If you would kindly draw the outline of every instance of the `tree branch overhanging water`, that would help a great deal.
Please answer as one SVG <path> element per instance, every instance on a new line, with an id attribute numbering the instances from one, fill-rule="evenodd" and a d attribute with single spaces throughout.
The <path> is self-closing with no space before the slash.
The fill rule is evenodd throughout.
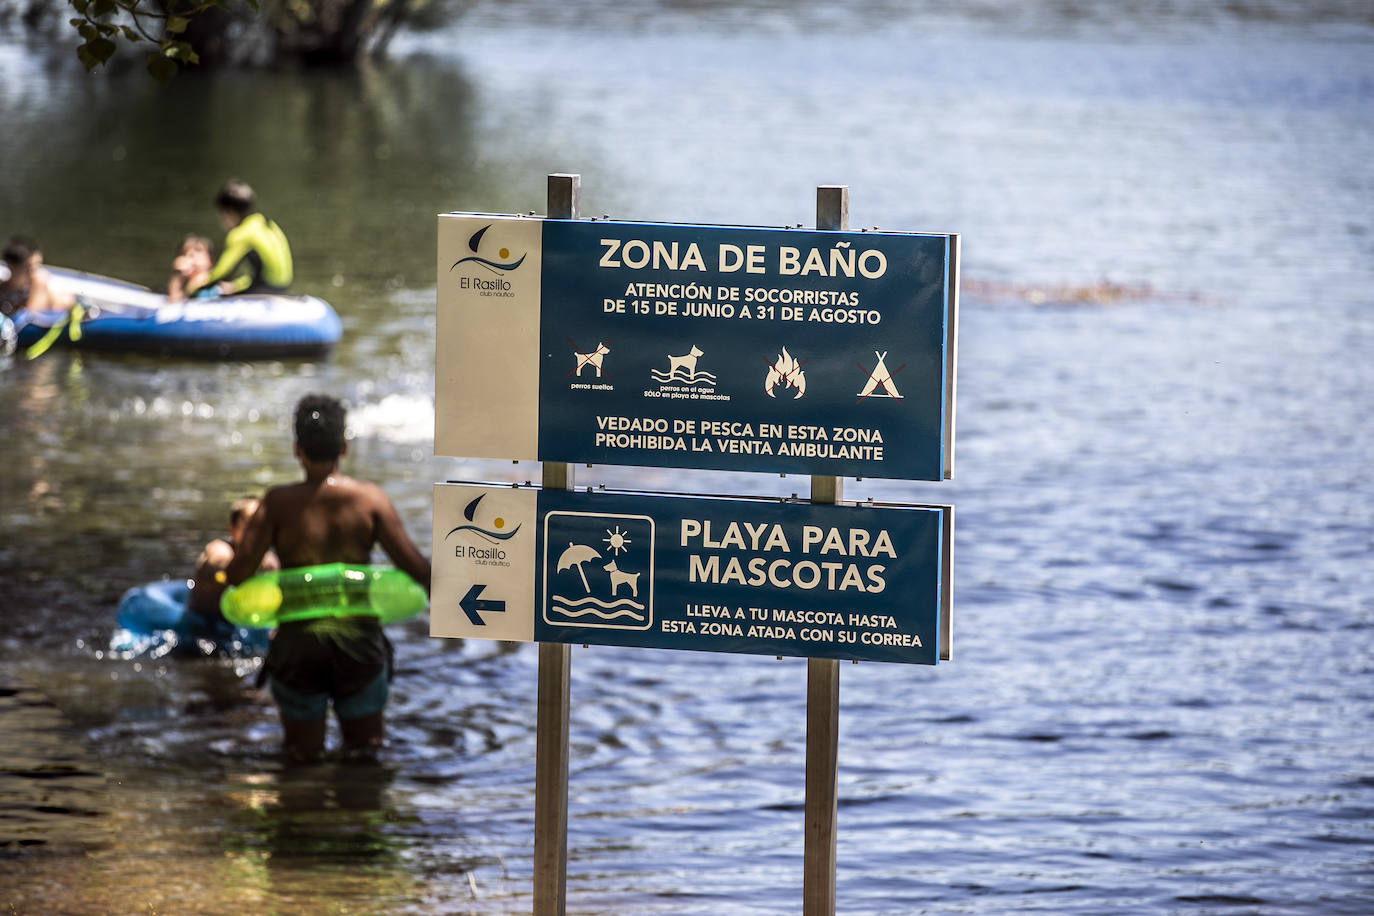
<path id="1" fill-rule="evenodd" d="M 380 56 L 401 24 L 421 28 L 447 22 L 460 13 L 469 0 L 205 0 L 64 0 L 32 0 L 23 10 L 25 24 L 38 31 L 66 12 L 75 14 L 66 21 L 79 40 L 75 50 L 82 64 L 90 72 L 106 66 L 121 52 L 142 52 L 148 74 L 166 85 L 185 67 L 215 68 L 230 66 L 353 66 L 370 57 Z"/>

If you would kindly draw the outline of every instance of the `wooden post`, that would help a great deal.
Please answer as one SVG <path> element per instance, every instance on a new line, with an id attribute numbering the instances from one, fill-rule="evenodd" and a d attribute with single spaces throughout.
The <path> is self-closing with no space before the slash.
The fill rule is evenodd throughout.
<path id="1" fill-rule="evenodd" d="M 839 660 L 812 658 L 808 662 L 805 797 L 803 913 L 807 916 L 833 916 L 835 909 L 839 700 Z M 848 230 L 848 186 L 819 186 L 817 190 L 817 230 Z M 842 499 L 842 477 L 812 475 L 810 502 L 814 504 L 839 504 Z"/>
<path id="2" fill-rule="evenodd" d="M 570 646 L 566 644 L 540 643 L 538 665 L 533 910 L 534 916 L 564 916 L 566 909 L 567 824 L 568 817 Z M 547 217 L 553 219 L 577 219 L 580 188 L 580 174 L 549 174 L 547 189 Z M 574 484 L 573 465 L 546 461 L 541 472 L 544 489 L 572 489 Z"/>

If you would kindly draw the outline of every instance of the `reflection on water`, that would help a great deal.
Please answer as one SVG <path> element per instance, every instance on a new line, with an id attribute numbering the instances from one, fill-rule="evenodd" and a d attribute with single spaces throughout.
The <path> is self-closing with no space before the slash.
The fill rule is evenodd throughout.
<path id="1" fill-rule="evenodd" d="M 535 655 L 528 646 L 429 640 L 422 620 L 393 629 L 399 659 L 383 766 L 281 769 L 275 709 L 252 685 L 256 660 L 113 658 L 105 654 L 120 593 L 146 580 L 183 576 L 235 497 L 295 478 L 287 414 L 301 393 L 330 390 L 352 403 L 349 472 L 382 482 L 423 547 L 435 480 L 538 478 L 537 465 L 432 458 L 434 217 L 438 210 L 542 211 L 547 172 L 582 172 L 585 212 L 627 218 L 810 224 L 816 184 L 849 182 L 853 224 L 963 231 L 965 252 L 956 479 L 947 485 L 848 482 L 847 496 L 956 503 L 956 661 L 935 669 L 843 666 L 838 897 L 845 912 L 1366 913 L 1374 749 L 1367 734 L 1374 633 L 1369 404 L 1374 219 L 1374 98 L 1367 3 L 889 3 L 481 4 L 456 29 L 397 41 L 397 60 L 359 72 L 186 75 L 165 92 L 138 74 L 94 78 L 51 63 L 25 39 L 0 43 L 0 230 L 36 234 L 53 261 L 158 285 L 182 233 L 218 235 L 208 197 L 230 173 L 248 179 L 292 237 L 301 290 L 329 298 L 345 321 L 345 340 L 328 360 L 210 364 L 58 351 L 0 369 L 0 899 L 17 912 L 524 912 L 530 902 Z M 572 912 L 794 913 L 800 892 L 805 666 L 798 661 L 594 647 L 574 650 L 569 898 Z M 806 488 L 803 478 L 578 468 L 580 483 L 785 495 Z"/>
<path id="2" fill-rule="evenodd" d="M 214 914 L 259 907 L 275 913 L 394 912 L 423 898 L 404 854 L 415 842 L 416 818 L 399 812 L 389 794 L 392 774 L 385 768 L 338 765 L 296 770 L 182 773 L 116 769 L 108 773 L 40 774 L 45 786 L 30 799 L 8 792 L 6 812 L 21 811 L 17 840 L 7 840 L 6 853 L 21 850 L 30 887 L 49 886 L 41 912 L 164 912 Z M 83 794 L 98 798 L 98 808 L 60 806 L 78 792 L 72 785 L 82 779 L 95 785 Z M 465 863 L 454 862 L 455 871 L 461 873 Z M 54 759 L 40 746 L 44 761 Z"/>
<path id="3" fill-rule="evenodd" d="M 460 71 L 394 67 L 349 74 L 191 73 L 167 89 L 140 79 L 51 80 L 49 105 L 23 118 L 3 142 L 9 174 L 0 188 L 0 214 L 23 217 L 22 230 L 40 240 L 52 261 L 160 287 L 181 236 L 190 232 L 221 238 L 211 199 L 226 176 L 243 175 L 254 187 L 265 210 L 277 217 L 293 240 L 299 286 L 350 306 L 350 292 L 369 305 L 384 291 L 433 283 L 433 212 L 472 198 L 472 187 L 487 182 L 473 161 L 469 88 Z M 0 92 L 0 111 L 30 96 L 31 61 L 0 58 L 15 71 Z"/>

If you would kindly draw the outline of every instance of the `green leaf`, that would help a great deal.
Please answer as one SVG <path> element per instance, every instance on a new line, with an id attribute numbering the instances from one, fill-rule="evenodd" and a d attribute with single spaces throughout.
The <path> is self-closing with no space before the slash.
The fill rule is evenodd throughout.
<path id="1" fill-rule="evenodd" d="M 96 40 L 101 37 L 100 32 L 94 23 L 84 20 L 77 26 L 77 30 L 81 37 L 88 42 Z"/>
<path id="2" fill-rule="evenodd" d="M 76 48 L 77 55 L 83 65 L 88 71 L 92 71 L 98 66 L 100 62 L 89 50 L 86 44 L 83 43 Z"/>
<path id="3" fill-rule="evenodd" d="M 130 42 L 137 42 L 143 39 L 133 28 L 126 26 L 121 26 L 121 29 L 125 38 Z"/>
<path id="4" fill-rule="evenodd" d="M 107 62 L 116 50 L 116 46 L 114 42 L 104 38 L 101 38 L 87 42 L 87 47 L 90 54 L 101 64 Z"/>
<path id="5" fill-rule="evenodd" d="M 189 24 L 189 20 L 181 16 L 169 16 L 164 26 L 166 34 L 179 34 L 185 31 Z"/>
<path id="6" fill-rule="evenodd" d="M 160 52 L 149 53 L 147 60 L 147 69 L 150 75 L 164 85 L 168 85 L 177 73 L 178 67 L 175 61 Z"/>
<path id="7" fill-rule="evenodd" d="M 91 15 L 96 18 L 104 17 L 113 12 L 115 8 L 115 4 L 114 0 L 94 0 L 91 4 Z"/>
<path id="8" fill-rule="evenodd" d="M 198 56 L 189 43 L 182 41 L 168 41 L 162 43 L 164 54 L 169 58 L 191 64 L 198 63 Z"/>

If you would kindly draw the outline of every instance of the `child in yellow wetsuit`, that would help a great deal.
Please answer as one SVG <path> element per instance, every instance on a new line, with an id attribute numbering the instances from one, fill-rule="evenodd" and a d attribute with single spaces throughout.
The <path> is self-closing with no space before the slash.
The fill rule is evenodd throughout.
<path id="1" fill-rule="evenodd" d="M 185 293 L 192 295 L 203 286 L 218 284 L 220 292 L 226 295 L 238 293 L 285 293 L 293 280 L 293 263 L 289 244 L 280 226 L 257 211 L 254 192 L 245 182 L 230 179 L 217 194 L 215 201 L 221 224 L 226 230 L 224 247 L 217 262 L 203 282 L 187 288 Z"/>

